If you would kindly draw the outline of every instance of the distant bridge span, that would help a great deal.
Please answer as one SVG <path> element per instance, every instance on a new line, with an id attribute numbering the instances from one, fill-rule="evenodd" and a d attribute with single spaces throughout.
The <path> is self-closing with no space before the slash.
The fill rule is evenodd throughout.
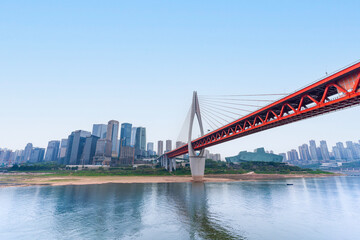
<path id="1" fill-rule="evenodd" d="M 194 150 L 199 150 L 241 137 L 293 122 L 323 114 L 341 109 L 360 104 L 360 61 L 324 78 L 310 85 L 245 116 L 192 141 L 191 143 Z M 165 154 L 167 158 L 173 158 L 188 153 L 188 145 L 184 145 Z"/>

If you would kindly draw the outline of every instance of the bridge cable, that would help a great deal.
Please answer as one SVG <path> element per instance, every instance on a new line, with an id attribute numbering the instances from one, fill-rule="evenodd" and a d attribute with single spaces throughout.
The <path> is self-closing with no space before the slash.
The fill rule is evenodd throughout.
<path id="1" fill-rule="evenodd" d="M 205 97 L 226 97 L 241 96 L 241 97 L 246 96 L 252 96 L 250 97 L 257 96 L 285 96 L 290 94 L 288 93 L 277 93 L 273 94 L 246 94 L 230 95 L 200 95 L 198 96 Z"/>
<path id="2" fill-rule="evenodd" d="M 208 125 L 208 127 L 212 128 L 211 129 L 211 131 L 215 130 L 216 128 L 213 127 L 208 121 L 203 114 L 203 118 Z M 209 129 L 207 130 L 210 131 Z"/>
<path id="3" fill-rule="evenodd" d="M 218 120 L 219 119 L 215 117 L 218 117 L 214 114 L 209 113 L 211 112 L 206 112 L 204 108 L 203 111 L 204 109 L 204 113 L 206 113 L 210 118 L 212 115 L 212 119 L 219 123 L 221 127 L 222 124 L 223 126 L 223 123 L 222 122 Z"/>
<path id="4" fill-rule="evenodd" d="M 235 120 L 238 118 L 234 118 L 233 116 L 230 116 L 221 112 L 217 111 L 213 109 L 211 109 L 201 104 L 201 105 L 200 107 L 212 112 L 214 112 L 222 115 L 233 120 Z"/>
<path id="5" fill-rule="evenodd" d="M 203 104 L 203 107 L 211 108 L 212 109 L 216 109 L 218 110 L 227 112 L 235 115 L 237 116 L 241 115 L 239 116 L 245 116 L 240 113 L 233 112 L 226 109 L 223 109 L 215 106 L 209 105 L 207 105 Z M 246 111 L 250 113 L 251 112 L 253 111 Z"/>
<path id="6" fill-rule="evenodd" d="M 210 125 L 213 130 L 216 129 L 220 128 L 206 115 L 204 115 L 204 119 L 206 119 L 212 123 Z"/>
<path id="7" fill-rule="evenodd" d="M 229 121 L 221 117 L 216 115 L 215 113 L 211 112 L 207 111 L 209 110 L 204 109 L 203 110 L 209 114 L 210 114 L 217 117 L 218 118 L 222 120 L 226 123 L 229 123 Z M 221 124 L 223 124 L 222 122 Z"/>
<path id="8" fill-rule="evenodd" d="M 247 101 L 262 102 L 274 102 L 274 100 L 258 99 L 236 99 L 230 98 L 232 99 L 228 98 L 201 98 L 199 97 L 200 100 L 224 100 L 239 101 Z"/>
<path id="9" fill-rule="evenodd" d="M 214 104 L 213 102 L 213 104 L 205 103 L 203 104 L 209 106 L 213 107 L 213 105 L 220 107 L 232 109 L 236 110 L 245 111 L 250 113 L 253 112 L 253 111 L 245 109 L 238 108 L 227 106 L 222 105 L 218 104 Z"/>
<path id="10" fill-rule="evenodd" d="M 259 108 L 264 106 L 257 105 L 247 104 L 236 103 L 226 102 L 221 101 L 209 100 L 201 100 L 204 102 L 211 103 L 216 102 L 214 103 L 228 104 L 235 105 L 244 106 L 253 107 L 257 107 Z"/>

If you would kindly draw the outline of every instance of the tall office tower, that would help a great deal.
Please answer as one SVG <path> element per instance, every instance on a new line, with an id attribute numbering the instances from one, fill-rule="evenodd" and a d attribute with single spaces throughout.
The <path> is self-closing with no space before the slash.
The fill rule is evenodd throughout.
<path id="1" fill-rule="evenodd" d="M 111 146 L 111 141 L 106 139 L 100 139 L 97 141 L 95 155 L 93 158 L 93 164 L 96 165 L 109 165 L 111 161 L 111 150 L 112 144 Z"/>
<path id="2" fill-rule="evenodd" d="M 355 147 L 352 141 L 346 141 L 346 143 L 347 149 L 348 149 L 350 150 L 353 157 L 353 159 L 355 159 L 359 158 L 355 149 Z"/>
<path id="3" fill-rule="evenodd" d="M 92 136 L 90 132 L 81 130 L 78 130 L 71 133 L 68 138 L 67 149 L 66 151 L 65 164 L 74 165 L 79 165 L 80 163 L 80 159 L 84 148 L 86 137 Z"/>
<path id="4" fill-rule="evenodd" d="M 14 152 L 10 150 L 10 154 L 8 160 L 8 164 L 11 165 L 15 164 L 16 152 Z"/>
<path id="5" fill-rule="evenodd" d="M 147 151 L 153 151 L 154 149 L 154 143 L 152 142 L 148 142 L 147 145 Z"/>
<path id="6" fill-rule="evenodd" d="M 347 157 L 345 148 L 342 142 L 338 142 L 337 144 L 336 142 L 336 146 L 339 152 L 340 156 L 339 160 L 340 159 L 346 159 Z M 336 156 L 335 157 L 336 159 Z"/>
<path id="7" fill-rule="evenodd" d="M 322 140 L 321 142 L 320 140 L 320 147 L 322 156 L 324 161 L 329 161 L 330 159 L 330 157 L 326 141 Z"/>
<path id="8" fill-rule="evenodd" d="M 119 154 L 119 150 L 117 146 L 118 142 L 119 126 L 119 122 L 114 120 L 110 120 L 108 123 L 107 130 L 106 139 L 110 141 L 111 141 L 111 157 L 117 158 Z"/>
<path id="9" fill-rule="evenodd" d="M 295 149 L 291 149 L 293 150 L 287 152 L 289 162 L 290 161 L 298 161 L 299 159 L 298 153 Z"/>
<path id="10" fill-rule="evenodd" d="M 154 150 L 154 144 L 153 142 L 149 142 L 148 144 L 147 142 L 147 150 L 148 156 L 152 156 L 156 155 L 156 152 Z"/>
<path id="11" fill-rule="evenodd" d="M 120 154 L 119 161 L 117 165 L 133 165 L 134 163 L 134 159 L 135 151 L 134 147 L 128 146 L 122 146 L 120 150 Z"/>
<path id="12" fill-rule="evenodd" d="M 349 148 L 344 149 L 346 150 L 347 160 L 348 161 L 353 161 L 355 159 L 352 152 Z"/>
<path id="13" fill-rule="evenodd" d="M 217 154 L 214 154 L 214 156 L 213 160 L 216 161 L 221 161 L 221 155 L 219 153 L 215 153 Z"/>
<path id="14" fill-rule="evenodd" d="M 100 138 L 97 136 L 92 135 L 88 137 L 86 137 L 84 148 L 82 155 L 80 159 L 80 164 L 83 165 L 87 165 L 92 164 L 96 149 L 97 142 Z"/>
<path id="15" fill-rule="evenodd" d="M 187 143 L 180 141 L 176 141 L 176 148 L 178 148 L 182 146 L 187 144 Z"/>
<path id="16" fill-rule="evenodd" d="M 145 156 L 146 146 L 146 128 L 142 127 L 138 127 L 136 131 L 135 142 L 135 156 L 136 158 L 140 158 L 144 156 Z"/>
<path id="17" fill-rule="evenodd" d="M 59 163 L 63 164 L 65 160 L 66 155 L 66 151 L 67 147 L 68 139 L 61 139 L 59 154 L 58 155 Z"/>
<path id="18" fill-rule="evenodd" d="M 32 163 L 42 162 L 44 158 L 45 150 L 45 148 L 33 148 L 33 149 L 30 156 L 29 162 Z"/>
<path id="19" fill-rule="evenodd" d="M 319 160 L 319 156 L 317 155 L 316 144 L 314 140 L 310 140 L 309 143 L 310 143 L 310 147 L 309 147 L 311 159 L 314 161 L 318 161 Z"/>
<path id="20" fill-rule="evenodd" d="M 302 144 L 304 145 L 299 146 L 300 159 L 302 159 L 304 161 L 310 161 L 311 159 L 308 145 L 306 144 Z"/>
<path id="21" fill-rule="evenodd" d="M 132 127 L 131 134 L 131 139 L 130 144 L 131 146 L 135 146 L 136 137 L 136 133 L 137 127 Z"/>
<path id="22" fill-rule="evenodd" d="M 279 155 L 283 157 L 282 162 L 286 162 L 287 160 L 286 153 L 279 153 Z"/>
<path id="23" fill-rule="evenodd" d="M 205 159 L 211 159 L 209 157 L 210 155 L 210 151 L 207 149 L 204 150 L 204 155 Z"/>
<path id="24" fill-rule="evenodd" d="M 158 149 L 157 155 L 160 156 L 163 154 L 163 141 L 159 140 L 157 145 Z"/>
<path id="25" fill-rule="evenodd" d="M 23 162 L 28 162 L 30 159 L 30 157 L 33 147 L 32 143 L 28 143 L 25 148 L 24 153 L 24 158 Z"/>
<path id="26" fill-rule="evenodd" d="M 6 149 L 2 150 L 2 151 L 0 155 L 0 164 L 5 164 L 7 165 L 10 158 L 10 156 L 12 152 L 11 150 Z"/>
<path id="27" fill-rule="evenodd" d="M 166 152 L 168 152 L 172 150 L 172 141 L 170 140 L 166 140 Z"/>
<path id="28" fill-rule="evenodd" d="M 99 137 L 101 139 L 105 139 L 106 137 L 107 129 L 107 125 L 105 124 L 93 124 L 92 135 Z"/>
<path id="29" fill-rule="evenodd" d="M 359 156 L 360 158 L 360 144 L 356 143 L 354 143 L 355 153 L 356 151 L 357 156 Z"/>
<path id="30" fill-rule="evenodd" d="M 339 147 L 337 146 L 333 146 L 332 149 L 333 154 L 335 159 L 336 160 L 338 161 L 342 159 L 342 158 Z"/>
<path id="31" fill-rule="evenodd" d="M 60 141 L 58 141 L 52 140 L 54 141 L 49 141 L 48 144 L 45 157 L 45 161 L 57 161 L 59 148 L 60 144 Z"/>
<path id="32" fill-rule="evenodd" d="M 21 163 L 22 159 L 23 159 L 24 151 L 25 150 L 16 150 L 15 153 L 15 163 L 17 164 Z"/>
<path id="33" fill-rule="evenodd" d="M 121 126 L 121 131 L 120 136 L 121 146 L 130 146 L 131 144 L 131 140 L 132 124 L 128 123 L 122 123 Z"/>
<path id="34" fill-rule="evenodd" d="M 317 146 L 316 151 L 318 158 L 318 160 L 323 160 L 322 151 L 321 153 L 321 149 L 322 148 L 318 147 Z"/>

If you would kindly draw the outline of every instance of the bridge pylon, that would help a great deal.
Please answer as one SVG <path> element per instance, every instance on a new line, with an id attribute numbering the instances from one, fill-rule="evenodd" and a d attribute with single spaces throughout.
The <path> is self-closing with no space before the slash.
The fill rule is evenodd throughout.
<path id="1" fill-rule="evenodd" d="M 201 135 L 203 137 L 204 133 L 200 109 L 197 93 L 195 90 L 193 93 L 193 98 L 191 108 L 189 125 L 188 142 L 188 147 L 190 166 L 191 172 L 193 179 L 193 181 L 200 182 L 198 181 L 203 181 L 205 166 L 205 162 L 204 149 L 201 149 L 199 153 L 197 154 L 194 149 L 192 145 L 192 134 L 193 124 L 195 116 L 196 116 L 198 121 Z"/>

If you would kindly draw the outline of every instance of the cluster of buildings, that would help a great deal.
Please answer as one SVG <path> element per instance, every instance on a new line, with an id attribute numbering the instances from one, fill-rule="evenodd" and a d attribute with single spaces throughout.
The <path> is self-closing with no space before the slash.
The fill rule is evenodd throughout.
<path id="1" fill-rule="evenodd" d="M 108 166 L 133 165 L 136 163 L 142 163 L 147 160 L 152 160 L 157 156 L 172 150 L 172 140 L 165 140 L 165 150 L 163 141 L 158 141 L 157 146 L 157 153 L 154 149 L 154 143 L 146 141 L 146 127 L 133 127 L 131 123 L 122 123 L 121 126 L 117 120 L 112 120 L 105 124 L 93 124 L 92 132 L 81 130 L 74 131 L 65 139 L 49 141 L 47 148 L 34 147 L 32 143 L 28 143 L 23 150 L 18 150 L 14 151 L 7 149 L 0 149 L 0 166 L 11 166 L 15 164 L 47 162 L 56 162 L 66 165 L 97 165 Z M 216 160 L 220 160 L 220 154 L 211 154 L 207 150 L 206 157 Z M 177 148 L 185 144 L 187 144 L 179 141 L 175 143 Z M 187 155 L 182 157 L 186 159 Z"/>
<path id="2" fill-rule="evenodd" d="M 329 151 L 326 140 L 320 141 L 320 145 L 317 147 L 315 140 L 310 140 L 309 144 L 304 144 L 298 147 L 298 151 L 295 149 L 288 151 L 287 154 L 281 152 L 279 155 L 283 156 L 283 161 L 295 165 L 301 165 L 322 164 L 324 165 L 329 164 L 333 164 L 346 162 L 359 161 L 360 159 L 360 139 L 358 143 L 350 141 L 346 141 L 345 145 L 341 142 L 336 143 L 336 145 L 332 147 L 331 151 Z"/>

